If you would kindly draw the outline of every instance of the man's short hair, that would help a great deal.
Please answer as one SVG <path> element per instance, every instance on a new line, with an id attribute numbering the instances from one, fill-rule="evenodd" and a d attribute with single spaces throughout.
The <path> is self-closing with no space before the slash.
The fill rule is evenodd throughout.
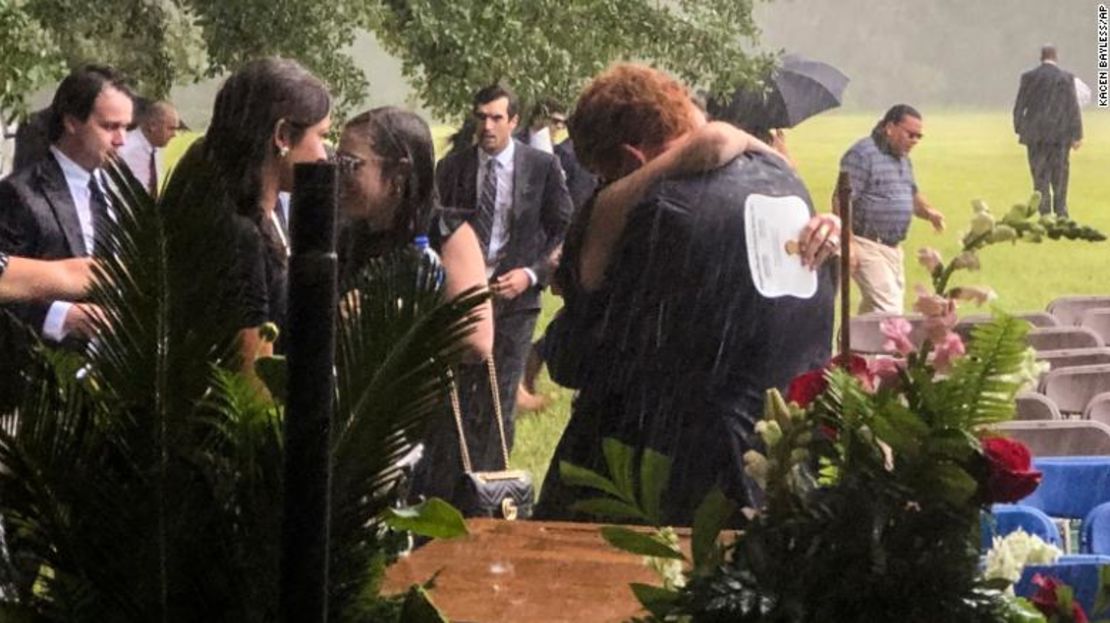
<path id="1" fill-rule="evenodd" d="M 473 98 L 473 109 L 477 110 L 478 106 L 487 104 L 501 98 L 506 98 L 508 101 L 508 107 L 507 112 L 510 120 L 518 115 L 518 102 L 516 94 L 509 88 L 499 83 L 496 83 L 482 88 L 476 92 Z"/>
<path id="2" fill-rule="evenodd" d="M 898 124 L 907 116 L 922 120 L 922 115 L 913 107 L 907 104 L 898 104 L 890 108 L 884 115 L 879 124 L 880 127 L 885 126 L 890 123 Z"/>
<path id="3" fill-rule="evenodd" d="M 1041 49 L 1041 61 L 1050 60 L 1057 60 L 1057 50 L 1054 44 L 1044 44 Z"/>
<path id="4" fill-rule="evenodd" d="M 172 103 L 165 100 L 158 100 L 151 103 L 146 110 L 142 120 L 143 123 L 152 122 L 156 121 L 161 122 L 175 112 L 176 110 Z"/>
<path id="5" fill-rule="evenodd" d="M 663 72 L 646 66 L 627 63 L 620 63 L 613 66 L 590 82 L 580 96 L 569 124 L 569 128 L 577 156 L 584 166 L 595 172 L 614 166 L 622 159 L 622 144 L 651 148 L 658 147 L 694 129 L 694 120 L 691 114 L 692 105 L 689 93 L 685 86 Z"/>
<path id="6" fill-rule="evenodd" d="M 538 121 L 548 119 L 553 115 L 558 114 L 566 115 L 566 107 L 556 100 L 552 98 L 541 98 L 532 108 L 530 119 L 530 125 Z"/>
<path id="7" fill-rule="evenodd" d="M 51 106 L 51 113 L 48 125 L 48 138 L 52 144 L 60 139 L 65 132 L 64 117 L 69 115 L 83 122 L 87 120 L 92 111 L 96 99 L 105 88 L 112 87 L 131 97 L 132 94 L 122 75 L 112 68 L 107 66 L 89 64 L 74 70 L 60 83 L 55 93 Z"/>

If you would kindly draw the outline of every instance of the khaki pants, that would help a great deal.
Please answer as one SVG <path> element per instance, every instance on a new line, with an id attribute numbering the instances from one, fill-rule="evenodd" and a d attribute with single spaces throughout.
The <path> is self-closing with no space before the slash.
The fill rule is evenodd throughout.
<path id="1" fill-rule="evenodd" d="M 904 263 L 902 247 L 892 247 L 861 237 L 853 237 L 853 250 L 858 260 L 853 276 L 859 287 L 861 297 L 858 314 L 875 311 L 890 312 L 902 314 L 905 289 Z"/>

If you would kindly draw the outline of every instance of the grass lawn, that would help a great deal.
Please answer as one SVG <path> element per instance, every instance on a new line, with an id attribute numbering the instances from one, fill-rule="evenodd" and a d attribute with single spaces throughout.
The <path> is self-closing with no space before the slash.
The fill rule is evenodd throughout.
<path id="1" fill-rule="evenodd" d="M 908 285 L 929 283 L 927 275 L 913 260 L 917 248 L 934 245 L 949 259 L 958 247 L 959 232 L 967 227 L 972 199 L 983 198 L 997 215 L 1003 215 L 1013 203 L 1026 201 L 1032 190 L 1024 148 L 1015 140 L 1008 111 L 925 113 L 925 137 L 912 154 L 918 185 L 931 202 L 948 217 L 948 231 L 937 236 L 924 221 L 915 220 L 906 246 Z M 1110 244 L 1048 242 L 1038 245 L 1023 243 L 991 247 L 981 254 L 983 269 L 980 273 L 958 273 L 955 283 L 991 285 L 999 294 L 998 307 L 1013 311 L 1043 309 L 1052 298 L 1066 294 L 1110 293 Z M 820 212 L 827 210 L 841 155 L 857 139 L 867 134 L 881 113 L 864 114 L 826 114 L 806 122 L 802 127 L 789 132 L 788 144 Z M 1069 204 L 1072 218 L 1110 234 L 1110 111 L 1087 109 L 1084 120 L 1086 140 L 1080 150 L 1072 154 Z M 542 481 L 553 451 L 569 416 L 571 394 L 542 378 L 540 389 L 554 400 L 544 412 L 519 416 L 513 467 L 531 469 L 538 485 Z M 166 162 L 173 163 L 197 134 L 187 132 L 169 145 Z M 549 294 L 537 330 L 538 336 L 562 302 Z M 441 125 L 432 131 L 441 147 L 453 129 Z"/>
<path id="2" fill-rule="evenodd" d="M 929 284 L 928 276 L 913 258 L 921 246 L 936 246 L 948 260 L 959 247 L 959 232 L 967 228 L 971 199 L 982 198 L 999 217 L 1014 203 L 1027 201 L 1032 189 L 1024 148 L 1016 142 L 1008 112 L 939 112 L 933 115 L 925 111 L 925 136 L 912 155 L 918 186 L 933 205 L 947 216 L 948 228 L 944 234 L 934 234 L 928 223 L 916 219 L 905 247 L 907 258 L 907 284 Z M 995 245 L 981 253 L 983 268 L 979 273 L 959 273 L 953 283 L 986 284 L 998 291 L 997 306 L 1008 311 L 1041 310 L 1056 296 L 1068 294 L 1110 293 L 1110 243 L 1095 244 L 1048 241 L 1042 244 Z M 869 132 L 880 113 L 866 114 L 825 114 L 788 133 L 788 144 L 819 210 L 827 212 L 841 154 L 856 140 Z M 1085 143 L 1072 156 L 1068 203 L 1072 218 L 1110 234 L 1110 111 L 1086 109 L 1084 121 Z M 555 400 L 544 412 L 518 415 L 514 467 L 531 469 L 537 483 L 542 481 L 555 446 L 569 416 L 571 393 L 543 379 L 540 388 Z M 537 331 L 541 330 L 561 302 L 548 295 Z M 973 312 L 977 309 L 965 306 L 961 312 Z"/>

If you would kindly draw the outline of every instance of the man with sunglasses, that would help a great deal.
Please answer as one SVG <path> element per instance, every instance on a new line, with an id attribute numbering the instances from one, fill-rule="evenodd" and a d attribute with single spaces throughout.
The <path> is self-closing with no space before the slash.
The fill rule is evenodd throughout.
<path id="1" fill-rule="evenodd" d="M 945 222 L 943 214 L 933 208 L 919 190 L 915 181 L 909 153 L 923 137 L 922 115 L 910 105 L 900 104 L 889 109 L 870 134 L 853 145 L 841 159 L 838 181 L 832 198 L 834 211 L 840 214 L 840 206 L 851 205 L 851 225 L 853 233 L 853 274 L 861 293 L 859 314 L 876 311 L 902 313 L 905 290 L 903 243 L 913 216 L 929 221 L 937 232 L 943 231 Z"/>

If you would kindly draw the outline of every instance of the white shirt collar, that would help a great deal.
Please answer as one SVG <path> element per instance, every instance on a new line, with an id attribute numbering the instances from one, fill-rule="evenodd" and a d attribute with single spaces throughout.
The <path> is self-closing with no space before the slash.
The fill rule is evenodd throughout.
<path id="1" fill-rule="evenodd" d="M 89 184 L 92 174 L 67 156 L 55 146 L 51 145 L 50 150 L 59 164 L 68 183 L 71 186 L 87 188 Z"/>
<path id="2" fill-rule="evenodd" d="M 141 128 L 136 127 L 128 133 L 125 144 L 130 144 L 133 140 L 141 149 L 142 153 L 146 154 L 156 150 L 156 149 L 150 142 Z"/>
<path id="3" fill-rule="evenodd" d="M 1042 64 L 1046 64 L 1057 65 L 1057 63 L 1055 60 L 1047 59 L 1042 61 Z"/>
<path id="4" fill-rule="evenodd" d="M 515 139 L 511 138 L 507 146 L 500 152 L 494 155 L 490 155 L 484 150 L 479 147 L 480 165 L 484 167 L 490 159 L 496 159 L 503 168 L 512 163 L 515 152 Z"/>

